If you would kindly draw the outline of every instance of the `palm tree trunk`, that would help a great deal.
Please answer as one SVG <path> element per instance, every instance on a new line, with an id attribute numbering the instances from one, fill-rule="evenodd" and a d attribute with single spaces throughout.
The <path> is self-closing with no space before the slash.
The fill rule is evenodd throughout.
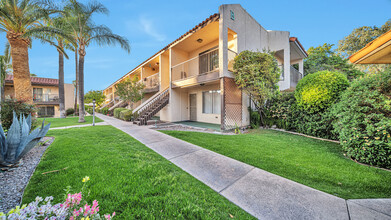
<path id="1" fill-rule="evenodd" d="M 22 100 L 30 104 L 33 104 L 33 98 L 31 82 L 29 68 L 28 51 L 29 39 L 24 39 L 19 36 L 22 34 L 18 34 L 7 32 L 7 38 L 10 44 L 11 48 L 11 52 L 13 72 L 14 82 L 15 98 L 18 100 Z"/>
<path id="2" fill-rule="evenodd" d="M 59 102 L 60 118 L 64 118 L 66 117 L 65 112 L 65 101 L 64 81 L 64 56 L 61 51 L 57 51 L 59 52 L 59 91 Z M 60 42 L 59 41 L 59 46 L 62 47 L 62 43 Z"/>
<path id="3" fill-rule="evenodd" d="M 84 60 L 85 52 L 84 48 L 80 48 L 79 51 L 79 70 L 78 72 L 79 76 L 78 80 L 79 100 L 79 123 L 85 122 L 84 115 L 85 115 L 84 108 Z"/>
<path id="4" fill-rule="evenodd" d="M 1 86 L 1 101 L 5 101 L 5 79 L 4 79 Z"/>
<path id="5" fill-rule="evenodd" d="M 78 104 L 78 81 L 79 76 L 78 71 L 79 73 L 78 66 L 78 50 L 79 49 L 75 48 L 75 60 L 76 72 L 75 70 L 76 76 L 76 81 L 75 90 L 76 88 L 75 97 L 75 101 L 74 105 L 75 115 L 78 115 L 77 102 Z"/>

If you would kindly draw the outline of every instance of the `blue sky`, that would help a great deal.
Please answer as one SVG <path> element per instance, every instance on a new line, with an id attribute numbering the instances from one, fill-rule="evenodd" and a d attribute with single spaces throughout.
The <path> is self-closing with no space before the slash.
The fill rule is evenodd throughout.
<path id="1" fill-rule="evenodd" d="M 298 37 L 303 46 L 307 49 L 312 46 L 316 46 L 326 43 L 337 44 L 340 39 L 347 35 L 355 28 L 362 26 L 380 26 L 391 18 L 391 0 L 378 0 L 374 1 L 364 0 L 334 0 L 322 1 L 318 0 L 300 1 L 272 1 L 264 0 L 230 1 L 204 0 L 192 1 L 139 1 L 117 0 L 100 0 L 110 11 L 109 16 L 99 15 L 94 18 L 97 24 L 104 24 L 110 27 L 114 32 L 129 39 L 132 48 L 130 55 L 118 47 L 105 47 L 101 48 L 96 45 L 89 45 L 85 59 L 85 91 L 103 89 L 171 42 L 217 11 L 220 4 L 240 3 L 263 27 L 269 30 L 279 30 L 290 31 L 291 35 Z M 58 78 L 58 54 L 54 48 L 35 41 L 29 53 L 30 72 L 42 77 Z M 65 81 L 70 84 L 75 77 L 74 56 L 69 51 L 70 59 L 65 61 Z M 0 33 L 0 51 L 3 51 L 5 40 L 5 33 Z M 372 6 L 376 1 L 376 7 Z"/>

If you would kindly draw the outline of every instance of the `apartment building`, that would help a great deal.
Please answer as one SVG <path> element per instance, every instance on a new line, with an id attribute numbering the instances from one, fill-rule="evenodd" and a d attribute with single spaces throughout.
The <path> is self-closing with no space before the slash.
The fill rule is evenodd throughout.
<path id="1" fill-rule="evenodd" d="M 59 104 L 59 83 L 58 79 L 47 78 L 37 77 L 31 77 L 31 82 L 33 89 L 33 102 L 36 106 L 38 111 L 38 117 L 60 117 Z M 64 84 L 65 104 L 65 109 L 74 108 L 74 99 L 75 101 L 74 93 L 75 89 L 73 84 Z M 13 82 L 13 75 L 7 75 L 5 82 L 5 86 L 4 91 L 5 95 L 5 99 L 13 99 L 15 96 Z"/>
<path id="2" fill-rule="evenodd" d="M 244 9 L 238 4 L 228 4 L 219 6 L 219 13 L 214 14 L 181 36 L 109 86 L 103 91 L 107 98 L 105 106 L 111 109 L 128 105 L 116 96 L 114 85 L 128 78 L 138 77 L 146 85 L 144 99 L 138 103 L 133 103 L 131 107 L 137 115 L 135 123 L 142 125 L 154 115 L 160 115 L 160 120 L 169 122 L 186 121 L 194 121 L 219 124 L 222 130 L 228 130 L 238 126 L 247 126 L 250 122 L 248 108 L 250 104 L 250 98 L 235 85 L 233 73 L 233 62 L 236 55 L 244 50 L 259 51 L 267 50 L 274 51 L 279 64 L 283 71 L 279 83 L 280 90 L 291 90 L 295 88 L 298 82 L 303 76 L 303 59 L 307 57 L 307 53 L 296 37 L 292 37 L 288 31 L 271 31 L 264 28 Z M 297 64 L 298 68 L 293 68 L 293 64 Z"/>

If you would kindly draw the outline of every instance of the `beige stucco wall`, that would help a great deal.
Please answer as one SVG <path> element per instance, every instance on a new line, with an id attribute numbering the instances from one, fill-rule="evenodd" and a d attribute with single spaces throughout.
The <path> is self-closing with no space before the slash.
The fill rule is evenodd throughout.
<path id="1" fill-rule="evenodd" d="M 65 101 L 65 109 L 72 108 L 74 108 L 75 98 L 75 92 L 74 94 L 75 88 L 73 84 L 64 84 Z"/>

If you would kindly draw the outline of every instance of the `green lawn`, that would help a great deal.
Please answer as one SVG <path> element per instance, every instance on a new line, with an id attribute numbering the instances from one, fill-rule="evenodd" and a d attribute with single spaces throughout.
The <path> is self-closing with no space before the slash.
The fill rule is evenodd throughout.
<path id="1" fill-rule="evenodd" d="M 179 131 L 162 131 L 162 132 L 197 145 L 257 167 L 270 172 L 314 188 L 346 199 L 361 198 L 387 198 L 391 197 L 391 172 L 358 164 L 344 157 L 340 146 L 337 144 L 271 130 L 259 130 L 248 134 L 238 135 L 224 135 Z"/>
<path id="2" fill-rule="evenodd" d="M 83 123 L 79 123 L 78 120 L 80 118 L 72 116 L 74 117 L 60 118 L 45 118 L 45 124 L 51 123 L 51 128 L 62 127 L 75 125 L 92 124 L 93 118 L 93 116 L 85 116 L 85 122 Z M 97 117 L 95 117 L 95 123 L 102 122 L 103 120 Z M 43 120 L 43 118 L 38 118 L 39 125 L 40 124 L 41 124 Z"/>
<path id="3" fill-rule="evenodd" d="M 48 149 L 32 177 L 24 193 L 23 203 L 31 202 L 37 196 L 54 196 L 57 202 L 62 198 L 66 187 L 71 186 L 77 191 L 82 185 L 81 179 L 85 176 L 90 176 L 89 186 L 91 201 L 95 199 L 99 201 L 101 213 L 117 213 L 116 218 L 123 219 L 229 219 L 231 214 L 238 219 L 252 219 L 253 217 L 208 187 L 128 135 L 121 131 L 110 126 L 98 126 L 96 127 L 88 127 L 49 131 L 48 136 L 56 136 L 55 141 Z M 43 175 L 44 172 L 62 169 L 66 167 L 69 169 Z"/>

